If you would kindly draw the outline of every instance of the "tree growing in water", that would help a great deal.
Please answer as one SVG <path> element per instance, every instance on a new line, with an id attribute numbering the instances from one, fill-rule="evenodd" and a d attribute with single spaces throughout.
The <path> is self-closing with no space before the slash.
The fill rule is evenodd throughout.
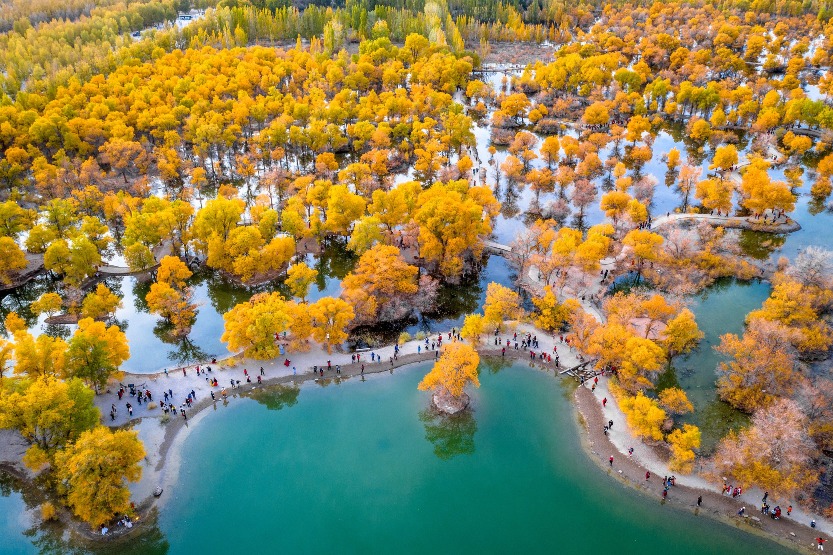
<path id="1" fill-rule="evenodd" d="M 479 355 L 471 345 L 461 342 L 454 342 L 443 347 L 440 357 L 431 370 L 418 385 L 418 389 L 422 391 L 430 390 L 434 392 L 433 401 L 436 407 L 443 412 L 454 413 L 464 409 L 468 404 L 468 397 L 464 392 L 465 387 L 470 383 L 479 388 L 478 371 Z"/>

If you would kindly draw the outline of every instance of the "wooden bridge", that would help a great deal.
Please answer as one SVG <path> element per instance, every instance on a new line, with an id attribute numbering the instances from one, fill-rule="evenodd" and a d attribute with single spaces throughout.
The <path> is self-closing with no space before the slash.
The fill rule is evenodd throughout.
<path id="1" fill-rule="evenodd" d="M 781 126 L 777 126 L 770 131 L 774 132 L 780 130 L 790 131 L 795 135 L 802 135 L 811 137 L 817 139 L 821 139 L 823 135 L 823 131 L 819 129 L 815 129 L 803 127 Z M 718 127 L 715 129 L 726 130 L 735 130 L 751 132 L 755 133 L 756 131 L 752 129 L 750 125 L 727 124 Z"/>
<path id="2" fill-rule="evenodd" d="M 484 240 L 483 243 L 485 248 L 495 251 L 497 254 L 506 255 L 510 254 L 512 251 L 512 247 L 507 245 L 502 244 L 494 241 L 488 240 Z"/>
<path id="3" fill-rule="evenodd" d="M 501 73 L 507 75 L 512 75 L 525 70 L 526 66 L 518 64 L 511 65 L 498 67 L 492 66 L 486 66 L 472 70 L 472 75 L 484 75 L 492 73 Z"/>
<path id="4" fill-rule="evenodd" d="M 565 374 L 573 377 L 583 382 L 602 374 L 602 370 L 598 370 L 593 367 L 597 359 L 593 359 L 582 362 L 574 367 L 565 369 L 559 372 L 560 376 Z M 588 371 L 588 365 L 590 368 Z"/>

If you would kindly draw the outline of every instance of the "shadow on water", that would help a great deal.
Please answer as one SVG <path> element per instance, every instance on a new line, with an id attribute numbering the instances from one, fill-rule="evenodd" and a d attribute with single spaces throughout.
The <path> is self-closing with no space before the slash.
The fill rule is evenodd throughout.
<path id="1" fill-rule="evenodd" d="M 425 437 L 434 447 L 434 453 L 440 460 L 449 460 L 460 455 L 472 455 L 475 451 L 474 436 L 477 430 L 477 424 L 471 410 L 465 410 L 455 415 L 442 415 L 431 409 L 425 409 L 418 414 L 425 428 Z"/>
<path id="2" fill-rule="evenodd" d="M 206 351 L 188 337 L 182 338 L 172 338 L 176 348 L 167 353 L 167 359 L 179 365 L 183 365 L 199 361 L 207 361 L 215 355 Z"/>

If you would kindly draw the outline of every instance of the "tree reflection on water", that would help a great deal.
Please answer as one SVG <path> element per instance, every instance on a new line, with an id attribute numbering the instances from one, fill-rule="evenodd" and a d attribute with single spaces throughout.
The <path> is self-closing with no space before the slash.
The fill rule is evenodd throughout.
<path id="1" fill-rule="evenodd" d="M 471 410 L 465 410 L 455 415 L 443 415 L 432 409 L 427 409 L 420 412 L 419 417 L 425 427 L 426 439 L 434 445 L 434 452 L 437 457 L 443 460 L 448 460 L 459 455 L 472 455 L 475 451 L 474 436 L 477 430 L 477 424 Z"/>
<path id="2" fill-rule="evenodd" d="M 254 400 L 263 405 L 269 410 L 280 410 L 286 407 L 291 407 L 297 404 L 300 389 L 296 387 L 281 385 L 275 385 L 254 390 L 250 393 L 250 397 Z"/>
<path id="3" fill-rule="evenodd" d="M 42 554 L 81 555 L 164 555 L 170 550 L 169 542 L 158 526 L 158 513 L 154 508 L 144 521 L 136 525 L 140 527 L 131 534 L 116 538 L 111 537 L 101 542 L 85 539 L 70 531 L 60 522 L 43 522 L 35 515 L 31 520 L 31 525 L 21 533 L 31 541 L 37 552 Z M 10 474 L 0 471 L 0 496 L 8 496 L 14 493 L 20 494 L 27 510 L 35 511 L 45 499 L 39 489 L 26 484 Z"/>

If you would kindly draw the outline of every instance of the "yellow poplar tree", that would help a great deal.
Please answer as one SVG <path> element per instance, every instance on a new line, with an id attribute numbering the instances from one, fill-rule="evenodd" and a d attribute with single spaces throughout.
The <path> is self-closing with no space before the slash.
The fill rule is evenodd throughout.
<path id="1" fill-rule="evenodd" d="M 61 296 L 57 293 L 49 292 L 42 295 L 30 305 L 30 310 L 34 315 L 46 314 L 48 318 L 61 311 L 63 303 Z"/>
<path id="2" fill-rule="evenodd" d="M 532 299 L 533 303 L 537 309 L 535 319 L 536 326 L 546 331 L 555 331 L 561 328 L 569 318 L 570 314 L 568 308 L 558 302 L 557 297 L 550 286 L 546 286 L 543 295 Z"/>
<path id="3" fill-rule="evenodd" d="M 672 471 L 688 473 L 692 471 L 695 458 L 695 450 L 699 448 L 701 444 L 701 433 L 698 427 L 690 424 L 685 424 L 682 429 L 675 429 L 668 435 L 667 440 L 671 448 L 671 458 L 669 462 L 669 467 Z"/>
<path id="4" fill-rule="evenodd" d="M 694 407 L 683 390 L 679 388 L 672 387 L 662 390 L 659 394 L 659 402 L 662 407 L 670 413 L 675 414 L 685 414 L 693 411 Z"/>
<path id="5" fill-rule="evenodd" d="M 502 285 L 493 282 L 488 285 L 486 299 L 484 305 L 484 319 L 487 324 L 496 327 L 506 320 L 515 320 L 521 316 L 520 297 L 516 292 Z"/>
<path id="6" fill-rule="evenodd" d="M 302 301 L 306 301 L 310 285 L 315 282 L 318 276 L 318 271 L 309 267 L 305 263 L 301 262 L 290 267 L 287 272 L 286 284 L 289 288 L 293 296 L 301 299 Z"/>
<path id="7" fill-rule="evenodd" d="M 470 344 L 459 342 L 454 342 L 443 346 L 440 357 L 431 370 L 418 385 L 418 389 L 422 391 L 429 390 L 435 391 L 439 390 L 446 392 L 453 397 L 458 398 L 462 396 L 465 386 L 470 383 L 479 388 L 479 382 L 477 369 L 479 362 L 479 356 L 474 348 Z"/>
<path id="8" fill-rule="evenodd" d="M 288 330 L 293 320 L 284 298 L 278 293 L 261 293 L 253 296 L 248 302 L 238 304 L 224 315 L 224 331 L 220 339 L 228 344 L 228 349 L 233 352 L 242 351 L 247 356 L 257 359 L 266 359 L 273 358 L 279 354 L 279 348 L 275 340 L 275 334 Z"/>
<path id="9" fill-rule="evenodd" d="M 86 295 L 82 303 L 81 314 L 82 318 L 88 318 L 99 319 L 114 313 L 119 308 L 122 306 L 122 299 L 116 295 L 103 283 L 99 283 L 95 291 Z"/>
<path id="10" fill-rule="evenodd" d="M 96 426 L 101 415 L 93 400 L 95 394 L 78 379 L 62 381 L 52 377 L 42 377 L 32 381 L 21 391 L 16 391 L 0 397 L 0 428 L 13 429 L 19 432 L 28 443 L 50 454 L 56 450 L 77 439 L 80 434 Z"/>
<path id="11" fill-rule="evenodd" d="M 460 331 L 460 334 L 463 338 L 468 340 L 475 344 L 479 343 L 481 337 L 484 332 L 485 324 L 483 316 L 478 314 L 470 314 L 465 317 L 463 326 Z"/>
<path id="12" fill-rule="evenodd" d="M 6 285 L 11 284 L 13 273 L 26 268 L 27 264 L 25 255 L 14 240 L 10 237 L 5 236 L 0 238 L 0 282 Z"/>
<path id="13" fill-rule="evenodd" d="M 666 418 L 666 413 L 658 405 L 656 401 L 647 397 L 641 391 L 635 396 L 624 395 L 619 401 L 620 407 L 625 414 L 628 424 L 637 436 L 658 441 L 663 438 L 661 427 Z"/>
<path id="14" fill-rule="evenodd" d="M 353 309 L 347 302 L 339 298 L 324 297 L 309 306 L 309 312 L 313 321 L 313 336 L 315 340 L 326 345 L 328 353 L 332 353 L 332 346 L 343 343 L 349 337 L 346 328 L 355 316 Z"/>
<path id="15" fill-rule="evenodd" d="M 26 330 L 19 330 L 14 335 L 14 346 L 15 372 L 33 377 L 61 376 L 64 372 L 66 367 L 66 353 L 68 346 L 62 338 L 42 334 L 35 338 Z"/>
<path id="16" fill-rule="evenodd" d="M 72 446 L 56 454 L 56 468 L 61 479 L 65 481 L 67 490 L 67 501 L 77 516 L 94 527 L 98 527 L 110 521 L 117 515 L 131 512 L 130 495 L 126 482 L 139 482 L 142 473 L 141 462 L 145 455 L 145 450 L 135 431 L 120 430 L 113 432 L 102 425 L 82 434 Z"/>
<path id="17" fill-rule="evenodd" d="M 126 337 L 119 327 L 114 325 L 107 327 L 104 323 L 87 318 L 83 318 L 78 323 L 78 327 L 69 342 L 69 346 L 66 353 L 66 365 L 70 375 L 81 378 L 94 386 L 96 390 L 105 385 L 110 377 L 129 356 L 129 349 Z"/>

